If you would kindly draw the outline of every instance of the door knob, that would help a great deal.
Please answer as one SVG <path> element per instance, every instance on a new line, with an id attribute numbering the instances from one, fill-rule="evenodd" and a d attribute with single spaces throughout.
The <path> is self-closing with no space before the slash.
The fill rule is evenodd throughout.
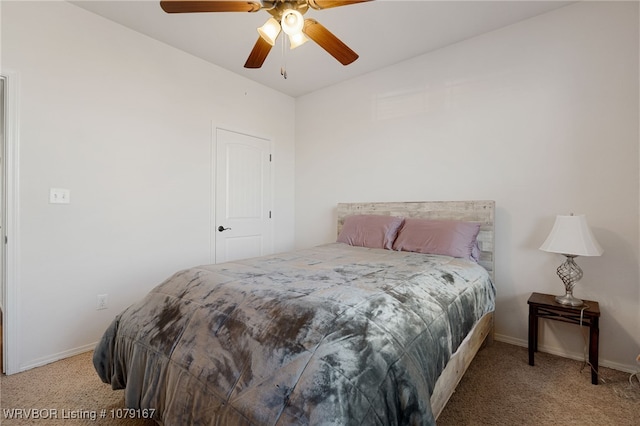
<path id="1" fill-rule="evenodd" d="M 231 230 L 231 228 L 229 227 L 224 227 L 221 225 L 217 228 L 219 232 L 222 232 L 226 230 Z"/>

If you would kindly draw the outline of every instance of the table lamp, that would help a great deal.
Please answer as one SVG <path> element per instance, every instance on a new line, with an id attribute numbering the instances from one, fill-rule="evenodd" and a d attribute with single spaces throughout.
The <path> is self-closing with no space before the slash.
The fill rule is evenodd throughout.
<path id="1" fill-rule="evenodd" d="M 557 273 L 565 286 L 565 295 L 555 297 L 556 302 L 564 305 L 577 306 L 583 305 L 583 301 L 573 296 L 573 289 L 576 284 L 583 276 L 583 272 L 573 259 L 579 256 L 599 256 L 604 252 L 590 230 L 585 215 L 558 215 L 550 234 L 539 249 L 544 251 L 563 254 L 567 260 L 557 268 Z"/>

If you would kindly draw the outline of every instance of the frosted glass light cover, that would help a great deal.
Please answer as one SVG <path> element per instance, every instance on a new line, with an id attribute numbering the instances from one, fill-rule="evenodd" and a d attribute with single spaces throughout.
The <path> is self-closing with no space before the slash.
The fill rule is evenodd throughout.
<path id="1" fill-rule="evenodd" d="M 290 46 L 290 50 L 300 46 L 305 43 L 309 40 L 302 32 L 297 32 L 299 33 L 289 35 Z"/>
<path id="2" fill-rule="evenodd" d="M 540 248 L 540 250 L 568 255 L 581 256 L 600 256 L 603 252 L 603 250 L 593 235 L 587 222 L 585 215 L 557 215 L 554 225 L 549 235 Z"/>
<path id="3" fill-rule="evenodd" d="M 281 30 L 280 25 L 276 19 L 270 17 L 263 26 L 258 28 L 257 30 L 261 37 L 271 45 L 273 46 Z"/>
<path id="4" fill-rule="evenodd" d="M 281 22 L 282 28 L 285 33 L 289 35 L 298 33 L 302 31 L 304 24 L 304 19 L 301 13 L 296 10 L 288 9 L 283 12 Z"/>

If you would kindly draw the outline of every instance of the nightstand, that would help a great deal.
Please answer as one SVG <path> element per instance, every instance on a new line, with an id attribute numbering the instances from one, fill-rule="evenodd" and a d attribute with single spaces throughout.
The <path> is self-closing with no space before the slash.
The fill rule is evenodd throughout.
<path id="1" fill-rule="evenodd" d="M 529 365 L 534 366 L 534 353 L 537 352 L 538 340 L 538 318 L 556 320 L 589 327 L 589 361 L 592 366 L 591 373 L 592 384 L 597 385 L 598 381 L 599 326 L 600 311 L 598 302 L 592 301 L 584 300 L 584 305 L 575 307 L 556 303 L 554 295 L 544 294 L 533 292 L 527 303 L 529 304 L 529 326 L 528 339 Z"/>

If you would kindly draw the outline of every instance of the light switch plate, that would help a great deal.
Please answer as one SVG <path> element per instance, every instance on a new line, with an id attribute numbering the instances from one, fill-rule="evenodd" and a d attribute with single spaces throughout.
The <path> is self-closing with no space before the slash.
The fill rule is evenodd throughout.
<path id="1" fill-rule="evenodd" d="M 70 190 L 61 188 L 50 188 L 50 196 L 49 203 L 54 204 L 66 204 L 70 203 Z"/>

